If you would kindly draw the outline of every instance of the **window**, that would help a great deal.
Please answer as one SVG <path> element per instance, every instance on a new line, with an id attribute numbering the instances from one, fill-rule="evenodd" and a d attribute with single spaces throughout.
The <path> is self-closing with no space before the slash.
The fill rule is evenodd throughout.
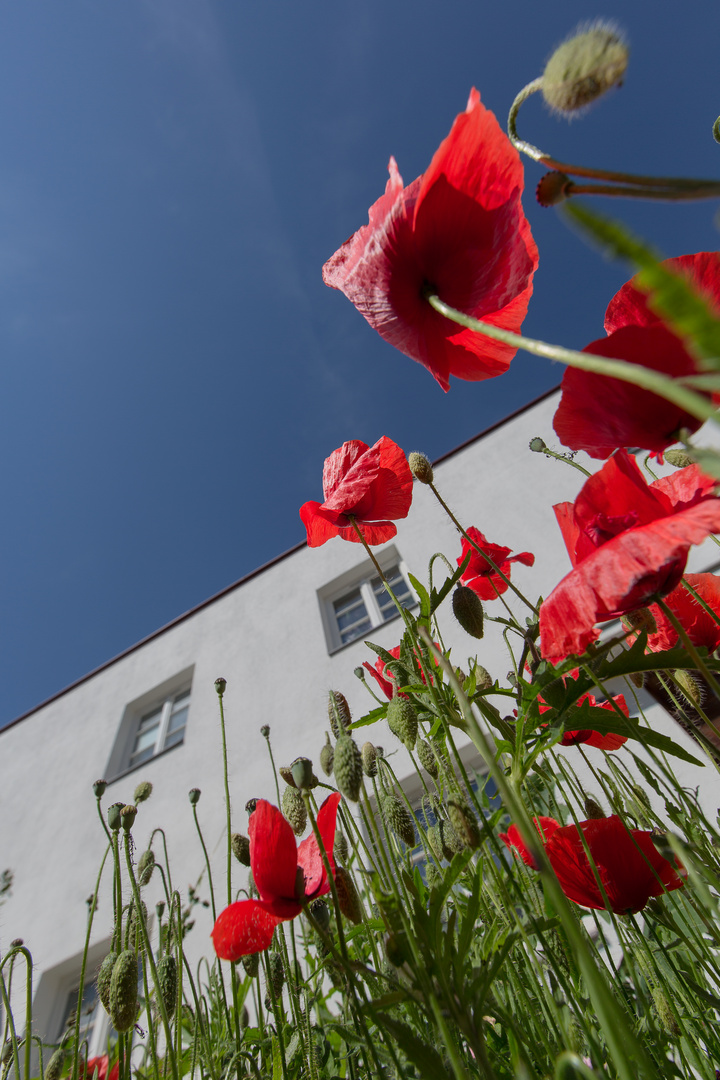
<path id="1" fill-rule="evenodd" d="M 367 562 L 323 589 L 319 593 L 329 651 L 333 652 L 354 641 L 363 638 L 375 628 L 397 617 L 398 613 L 394 602 L 371 562 Z M 412 607 L 416 601 L 408 583 L 401 559 L 395 549 L 392 547 L 380 553 L 380 565 L 395 595 L 404 607 Z"/>
<path id="2" fill-rule="evenodd" d="M 193 671 L 192 667 L 182 672 L 134 700 L 125 708 L 116 739 L 105 773 L 108 780 L 114 780 L 146 763 L 157 756 L 183 743 L 189 715 Z"/>

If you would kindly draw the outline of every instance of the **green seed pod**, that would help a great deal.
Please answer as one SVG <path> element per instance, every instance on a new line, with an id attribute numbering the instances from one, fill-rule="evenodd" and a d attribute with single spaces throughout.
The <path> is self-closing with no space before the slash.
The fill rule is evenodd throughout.
<path id="1" fill-rule="evenodd" d="M 216 692 L 220 698 L 223 696 L 226 688 L 227 682 L 224 677 L 218 677 L 214 683 Z"/>
<path id="2" fill-rule="evenodd" d="M 52 1055 L 45 1070 L 45 1080 L 60 1080 L 63 1073 L 66 1059 L 66 1052 L 64 1048 L 60 1046 Z M 10 1045 L 12 1049 L 12 1043 Z"/>
<path id="3" fill-rule="evenodd" d="M 353 879 L 349 872 L 343 867 L 337 866 L 334 880 L 336 888 L 340 910 L 343 915 L 355 924 L 359 924 L 363 919 L 363 908 Z"/>
<path id="4" fill-rule="evenodd" d="M 107 816 L 109 828 L 115 833 L 119 830 L 121 821 L 120 814 L 124 804 L 119 802 L 117 802 L 107 807 Z"/>
<path id="5" fill-rule="evenodd" d="M 423 767 L 433 779 L 437 779 L 438 775 L 438 763 L 433 749 L 430 743 L 420 737 L 417 742 L 417 751 L 420 762 Z"/>
<path id="6" fill-rule="evenodd" d="M 320 764 L 326 776 L 331 776 L 333 771 L 334 750 L 331 743 L 329 734 L 326 731 L 326 742 L 320 753 Z"/>
<path id="7" fill-rule="evenodd" d="M 312 789 L 316 787 L 318 783 L 318 779 L 314 774 L 311 760 L 304 757 L 297 757 L 291 764 L 290 769 L 296 789 Z"/>
<path id="8" fill-rule="evenodd" d="M 201 794 L 201 789 L 197 788 L 191 788 L 188 793 L 188 797 L 192 806 L 196 805 L 199 801 Z"/>
<path id="9" fill-rule="evenodd" d="M 532 452 L 541 453 L 547 449 L 547 445 L 543 439 L 539 436 L 531 439 L 529 443 L 529 448 Z"/>
<path id="10" fill-rule="evenodd" d="M 412 473 L 418 481 L 424 484 L 432 484 L 434 477 L 432 465 L 429 459 L 423 454 L 419 452 L 412 452 L 408 458 L 408 464 Z"/>
<path id="11" fill-rule="evenodd" d="M 463 852 L 465 845 L 461 837 L 457 832 L 451 820 L 443 820 L 439 824 L 443 853 L 443 855 L 449 862 L 452 858 L 453 854 Z"/>
<path id="12" fill-rule="evenodd" d="M 140 857 L 137 868 L 137 873 L 138 881 L 141 886 L 147 885 L 151 879 L 155 865 L 155 858 L 154 853 L 151 849 L 147 849 Z"/>
<path id="13" fill-rule="evenodd" d="M 572 187 L 572 182 L 567 175 L 559 171 L 554 170 L 547 173 L 541 178 L 536 187 L 536 199 L 539 205 L 545 208 L 558 205 L 567 199 L 569 191 Z M 533 439 L 530 444 L 530 449 L 534 450 L 534 443 L 539 442 L 543 445 L 535 452 L 543 452 L 547 447 L 541 439 Z"/>
<path id="14" fill-rule="evenodd" d="M 678 1037 L 681 1033 L 681 1029 L 676 1017 L 664 992 L 661 988 L 657 987 L 652 990 L 652 995 L 658 1018 L 665 1029 L 669 1034 Z"/>
<path id="15" fill-rule="evenodd" d="M 686 451 L 677 448 L 664 451 L 664 461 L 676 468 L 684 468 L 694 463 L 693 460 Z"/>
<path id="16" fill-rule="evenodd" d="M 329 690 L 328 709 L 328 716 L 332 732 L 336 739 L 343 735 L 350 726 L 352 721 L 350 709 L 347 701 L 344 695 L 340 691 Z"/>
<path id="17" fill-rule="evenodd" d="M 438 824 L 430 826 L 427 830 L 427 840 L 434 855 L 438 862 L 442 861 L 443 855 L 443 847 L 441 830 Z"/>
<path id="18" fill-rule="evenodd" d="M 152 793 L 153 787 L 152 782 L 144 781 L 137 785 L 134 794 L 133 800 L 136 805 L 148 799 Z"/>
<path id="19" fill-rule="evenodd" d="M 106 1012 L 109 1012 L 110 1002 L 110 986 L 112 973 L 118 954 L 114 952 L 110 952 L 103 960 L 97 975 L 97 985 L 98 997 Z"/>
<path id="20" fill-rule="evenodd" d="M 390 729 L 405 745 L 408 750 L 414 750 L 418 731 L 418 718 L 414 708 L 408 699 L 396 696 L 390 700 L 387 710 L 387 718 Z"/>
<path id="21" fill-rule="evenodd" d="M 309 909 L 314 919 L 318 923 L 322 930 L 327 931 L 330 925 L 330 914 L 328 906 L 324 899 L 318 898 L 309 905 Z"/>
<path id="22" fill-rule="evenodd" d="M 335 835 L 333 852 L 336 859 L 342 862 L 346 862 L 349 854 L 349 850 L 347 841 L 343 833 L 338 830 Z"/>
<path id="23" fill-rule="evenodd" d="M 479 596 L 469 587 L 462 585 L 458 585 L 453 594 L 452 602 L 453 612 L 459 624 L 471 636 L 480 639 L 484 636 L 484 610 Z"/>
<path id="24" fill-rule="evenodd" d="M 622 82 L 629 58 L 629 49 L 614 27 L 599 22 L 580 30 L 557 48 L 548 62 L 542 77 L 542 92 L 546 102 L 553 110 L 563 113 L 572 113 L 591 103 L 614 86 Z"/>
<path id="25" fill-rule="evenodd" d="M 361 753 L 357 745 L 351 737 L 343 734 L 338 738 L 335 749 L 334 768 L 336 783 L 339 791 L 348 799 L 354 802 L 358 801 L 361 789 L 363 773 Z"/>
<path id="26" fill-rule="evenodd" d="M 249 838 L 239 833 L 233 833 L 231 836 L 231 845 L 233 853 L 238 861 L 245 866 L 249 867 L 251 865 L 250 860 L 250 843 Z"/>
<path id="27" fill-rule="evenodd" d="M 120 811 L 120 822 L 124 831 L 128 832 L 132 829 L 137 813 L 137 809 L 135 805 L 125 805 Z"/>
<path id="28" fill-rule="evenodd" d="M 606 816 L 598 802 L 590 796 L 586 796 L 584 802 L 584 810 L 586 819 L 593 820 L 597 820 L 604 819 Z"/>
<path id="29" fill-rule="evenodd" d="M 374 777 L 377 773 L 377 752 L 375 746 L 370 742 L 366 740 L 361 749 L 361 754 L 363 770 L 368 777 Z"/>
<path id="30" fill-rule="evenodd" d="M 260 953 L 251 953 L 241 957 L 241 962 L 246 973 L 251 979 L 257 976 L 259 969 Z"/>
<path id="31" fill-rule="evenodd" d="M 389 794 L 384 796 L 381 802 L 382 814 L 387 824 L 398 837 L 409 847 L 414 847 L 416 842 L 414 820 L 404 803 L 396 795 Z"/>
<path id="32" fill-rule="evenodd" d="M 476 819 L 469 807 L 459 799 L 450 798 L 447 805 L 449 819 L 455 831 L 461 839 L 465 847 L 475 850 L 480 844 L 480 834 Z"/>
<path id="33" fill-rule="evenodd" d="M 120 953 L 114 966 L 110 982 L 109 1007 L 109 1015 L 115 1029 L 119 1032 L 127 1031 L 132 1027 L 136 1019 L 138 1003 L 137 999 L 138 977 L 137 961 L 135 953 L 131 948 Z"/>
<path id="34" fill-rule="evenodd" d="M 107 780 L 101 779 L 96 781 L 93 785 L 93 790 L 96 798 L 101 799 L 106 789 L 107 785 Z"/>
<path id="35" fill-rule="evenodd" d="M 296 788 L 286 787 L 283 792 L 282 799 L 282 810 L 285 817 L 292 827 L 294 833 L 299 836 L 304 832 L 307 822 L 307 810 L 301 793 Z"/>
<path id="36" fill-rule="evenodd" d="M 171 953 L 164 953 L 157 966 L 158 980 L 161 996 L 168 1018 L 172 1017 L 175 1010 L 177 998 L 177 966 L 175 956 Z"/>
<path id="37" fill-rule="evenodd" d="M 281 955 L 276 952 L 268 952 L 268 989 L 270 990 L 273 1000 L 279 1000 L 285 981 L 285 974 Z"/>

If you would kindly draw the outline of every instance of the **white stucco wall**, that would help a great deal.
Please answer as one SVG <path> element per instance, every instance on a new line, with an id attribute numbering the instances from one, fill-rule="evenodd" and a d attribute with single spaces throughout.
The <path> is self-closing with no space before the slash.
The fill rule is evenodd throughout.
<path id="1" fill-rule="evenodd" d="M 374 657 L 360 640 L 328 656 L 316 590 L 366 560 L 362 548 L 336 539 L 319 549 L 301 548 L 170 627 L 0 733 L 2 767 L 0 865 L 15 870 L 13 894 L 0 910 L 0 948 L 4 951 L 12 938 L 23 937 L 35 957 L 35 986 L 45 971 L 36 1019 L 44 1035 L 54 1038 L 52 1008 L 61 974 L 67 980 L 72 958 L 82 950 L 87 915 L 86 898 L 92 891 L 105 840 L 95 810 L 92 782 L 103 776 L 126 705 L 187 668 L 193 668 L 192 697 L 184 743 L 109 785 L 102 804 L 130 800 L 139 780 L 153 781 L 153 798 L 140 807 L 134 831 L 139 855 L 156 825 L 166 830 L 174 883 L 183 892 L 200 877 L 204 865 L 186 793 L 194 786 L 203 790 L 198 810 L 213 863 L 219 908 L 225 895 L 223 786 L 215 677 L 228 679 L 225 701 L 235 831 L 246 832 L 245 802 L 252 797 L 277 798 L 261 725 L 269 723 L 276 764 L 287 764 L 300 753 L 317 760 L 327 726 L 327 690 L 332 687 L 344 691 L 357 717 L 374 705 L 352 669 Z M 570 568 L 551 504 L 573 499 L 584 479 L 576 470 L 528 451 L 528 439 L 538 434 L 554 445 L 551 421 L 557 400 L 552 396 L 445 460 L 435 471 L 439 489 L 465 526 L 476 525 L 491 541 L 536 554 L 534 569 L 514 564 L 512 579 L 534 600 L 548 593 Z M 425 582 L 429 557 L 441 550 L 454 563 L 461 550 L 457 533 L 427 488 L 416 483 L 412 510 L 393 543 L 410 571 Z M 456 625 L 447 603 L 442 628 L 457 665 L 474 653 L 493 675 L 503 678 L 510 666 L 500 635 L 489 628 L 484 642 L 474 642 Z M 100 956 L 112 930 L 112 905 L 106 873 L 92 935 Z M 683 766 L 679 775 L 686 786 L 702 785 L 708 810 L 718 806 L 711 770 Z M 210 948 L 211 912 L 198 908 L 196 926 L 187 942 L 196 957 Z M 389 649 L 399 642 L 402 624 L 396 619 L 371 633 L 371 639 Z M 690 569 L 705 569 L 718 560 L 710 543 L 691 554 Z M 390 750 L 398 747 L 384 724 L 360 733 Z M 692 743 L 657 706 L 656 721 L 692 750 Z M 162 890 L 154 879 L 145 898 L 151 911 Z M 398 776 L 410 771 L 402 752 L 392 759 Z M 234 863 L 235 882 L 244 884 L 245 870 Z"/>

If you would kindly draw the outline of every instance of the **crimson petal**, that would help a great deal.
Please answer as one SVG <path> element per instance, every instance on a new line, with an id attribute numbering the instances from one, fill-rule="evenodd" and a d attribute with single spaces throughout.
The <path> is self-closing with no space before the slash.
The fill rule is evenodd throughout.
<path id="1" fill-rule="evenodd" d="M 269 903 L 279 898 L 294 899 L 297 867 L 297 846 L 292 828 L 280 811 L 266 800 L 259 800 L 249 822 L 250 856 L 253 877 L 262 901 Z"/>
<path id="2" fill-rule="evenodd" d="M 314 833 L 298 846 L 297 862 L 304 872 L 306 897 L 311 898 L 328 893 L 330 886 L 319 846 Z M 317 819 L 318 830 L 324 846 L 333 875 L 335 868 L 333 851 L 335 838 L 337 809 L 341 798 L 340 793 L 332 793 L 323 803 L 318 812 Z"/>
<path id="3" fill-rule="evenodd" d="M 222 960 L 237 961 L 240 957 L 265 950 L 270 946 L 275 928 L 283 918 L 268 911 L 266 905 L 256 900 L 243 900 L 231 904 L 218 916 L 211 935 L 217 956 Z M 300 912 L 300 904 L 295 914 Z"/>

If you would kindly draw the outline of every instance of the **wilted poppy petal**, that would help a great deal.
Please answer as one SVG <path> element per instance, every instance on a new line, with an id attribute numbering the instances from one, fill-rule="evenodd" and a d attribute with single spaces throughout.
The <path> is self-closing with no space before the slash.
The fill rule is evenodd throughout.
<path id="1" fill-rule="evenodd" d="M 235 961 L 246 955 L 265 950 L 270 946 L 275 928 L 282 918 L 269 912 L 261 901 L 253 900 L 243 900 L 231 904 L 218 916 L 211 935 L 216 953 L 220 959 Z M 299 904 L 297 914 L 301 910 Z"/>
<path id="2" fill-rule="evenodd" d="M 328 893 L 330 887 L 321 853 L 314 833 L 299 845 L 296 859 L 304 874 L 306 896 L 310 898 Z M 318 828 L 328 859 L 331 871 L 334 875 L 335 867 L 333 851 L 336 827 L 337 808 L 341 798 L 340 793 L 333 793 L 323 803 L 318 812 L 317 819 Z"/>
<path id="3" fill-rule="evenodd" d="M 295 894 L 297 863 L 297 846 L 292 828 L 279 809 L 264 800 L 259 800 L 249 822 L 250 856 L 253 878 L 262 901 L 269 903 L 279 898 L 293 898 Z"/>

